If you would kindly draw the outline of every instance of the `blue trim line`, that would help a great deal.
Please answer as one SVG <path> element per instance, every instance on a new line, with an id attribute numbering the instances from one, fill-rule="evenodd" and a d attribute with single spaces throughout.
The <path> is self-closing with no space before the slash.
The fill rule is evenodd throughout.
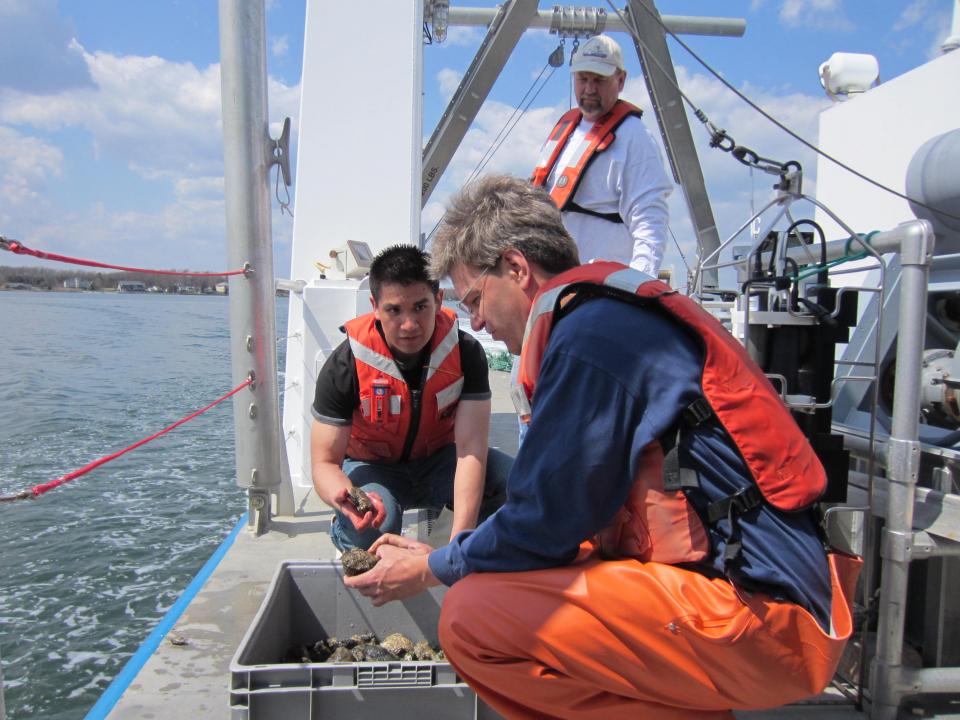
<path id="1" fill-rule="evenodd" d="M 85 717 L 85 720 L 101 720 L 107 716 L 143 667 L 159 646 L 163 639 L 176 623 L 218 565 L 234 542 L 240 531 L 247 523 L 248 513 L 244 512 L 230 533 L 211 556 L 193 579 L 189 585 L 127 662 Z"/>

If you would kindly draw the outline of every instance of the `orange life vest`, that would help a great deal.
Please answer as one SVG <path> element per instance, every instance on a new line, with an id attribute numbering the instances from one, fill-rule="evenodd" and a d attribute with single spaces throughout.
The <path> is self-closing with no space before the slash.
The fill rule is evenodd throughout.
<path id="1" fill-rule="evenodd" d="M 814 451 L 765 376 L 740 343 L 709 313 L 665 284 L 645 274 L 614 262 L 594 262 L 557 275 L 537 293 L 527 324 L 513 399 L 523 420 L 528 418 L 542 359 L 553 326 L 565 306 L 579 291 L 609 294 L 641 304 L 655 304 L 700 336 L 706 354 L 700 382 L 705 400 L 738 449 L 764 501 L 783 511 L 798 511 L 813 505 L 826 488 L 826 474 Z M 663 475 L 664 454 L 661 442 L 655 441 L 646 447 L 628 499 L 611 525 L 600 533 L 601 548 L 611 555 L 636 557 L 642 560 L 670 563 L 697 562 L 707 558 L 709 545 L 703 522 L 680 489 L 666 489 Z"/>
<path id="2" fill-rule="evenodd" d="M 567 165 L 558 171 L 556 181 L 550 193 L 555 205 L 562 211 L 570 204 L 583 175 L 595 155 L 605 150 L 615 139 L 614 130 L 629 116 L 642 116 L 642 110 L 627 101 L 618 100 L 609 113 L 598 120 L 586 134 Z M 563 115 L 555 126 L 541 152 L 541 156 L 531 178 L 533 186 L 543 187 L 557 162 L 569 137 L 581 122 L 583 113 L 575 107 Z"/>
<path id="3" fill-rule="evenodd" d="M 457 318 L 454 312 L 442 307 L 436 315 L 436 325 L 430 343 L 430 359 L 421 379 L 421 393 L 419 419 L 416 428 L 410 428 L 414 418 L 412 393 L 377 327 L 373 312 L 349 321 L 344 325 L 354 357 L 359 386 L 360 406 L 354 411 L 347 453 L 348 457 L 362 461 L 395 462 L 426 457 L 453 441 L 456 409 L 463 386 Z"/>

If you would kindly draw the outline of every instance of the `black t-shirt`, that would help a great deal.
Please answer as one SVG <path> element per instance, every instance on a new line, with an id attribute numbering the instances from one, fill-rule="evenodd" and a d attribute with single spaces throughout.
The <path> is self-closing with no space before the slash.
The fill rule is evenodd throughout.
<path id="1" fill-rule="evenodd" d="M 359 386 L 354 356 L 348 339 L 337 347 L 324 364 L 317 379 L 312 414 L 319 422 L 335 425 L 351 425 L 354 410 L 360 405 Z M 459 350 L 464 381 L 460 400 L 485 400 L 491 398 L 486 355 L 480 344 L 474 337 L 458 329 Z M 420 387 L 422 373 L 429 361 L 431 347 L 428 343 L 417 360 L 406 363 L 396 362 L 408 386 L 415 389 Z"/>

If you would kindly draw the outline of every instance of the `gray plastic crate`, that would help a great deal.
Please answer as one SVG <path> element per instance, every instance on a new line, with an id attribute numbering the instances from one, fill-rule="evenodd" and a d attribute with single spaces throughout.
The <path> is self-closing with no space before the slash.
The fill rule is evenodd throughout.
<path id="1" fill-rule="evenodd" d="M 285 561 L 280 565 L 263 602 L 231 662 L 230 708 L 232 720 L 315 720 L 376 718 L 430 720 L 492 719 L 501 717 L 483 703 L 446 662 L 281 663 L 289 647 L 314 642 L 327 636 L 348 637 L 356 633 L 373 632 L 382 638 L 393 632 L 402 632 L 415 642 L 425 639 L 436 647 L 440 605 L 445 588 L 437 588 L 403 602 L 393 602 L 379 608 L 343 585 L 339 561 Z"/>

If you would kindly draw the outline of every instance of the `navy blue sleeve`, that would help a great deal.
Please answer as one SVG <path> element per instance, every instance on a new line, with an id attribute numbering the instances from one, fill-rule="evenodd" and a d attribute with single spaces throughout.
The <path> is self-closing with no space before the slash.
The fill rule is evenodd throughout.
<path id="1" fill-rule="evenodd" d="M 506 503 L 475 530 L 460 533 L 450 544 L 433 552 L 428 559 L 432 573 L 448 585 L 472 572 L 502 572 L 531 570 L 567 564 L 575 557 L 580 543 L 607 525 L 628 496 L 641 450 L 674 424 L 681 410 L 699 395 L 700 352 L 696 344 L 675 323 L 650 310 L 639 310 L 617 300 L 595 299 L 582 305 L 558 323 L 548 343 L 532 405 L 532 422 L 510 473 Z"/>

